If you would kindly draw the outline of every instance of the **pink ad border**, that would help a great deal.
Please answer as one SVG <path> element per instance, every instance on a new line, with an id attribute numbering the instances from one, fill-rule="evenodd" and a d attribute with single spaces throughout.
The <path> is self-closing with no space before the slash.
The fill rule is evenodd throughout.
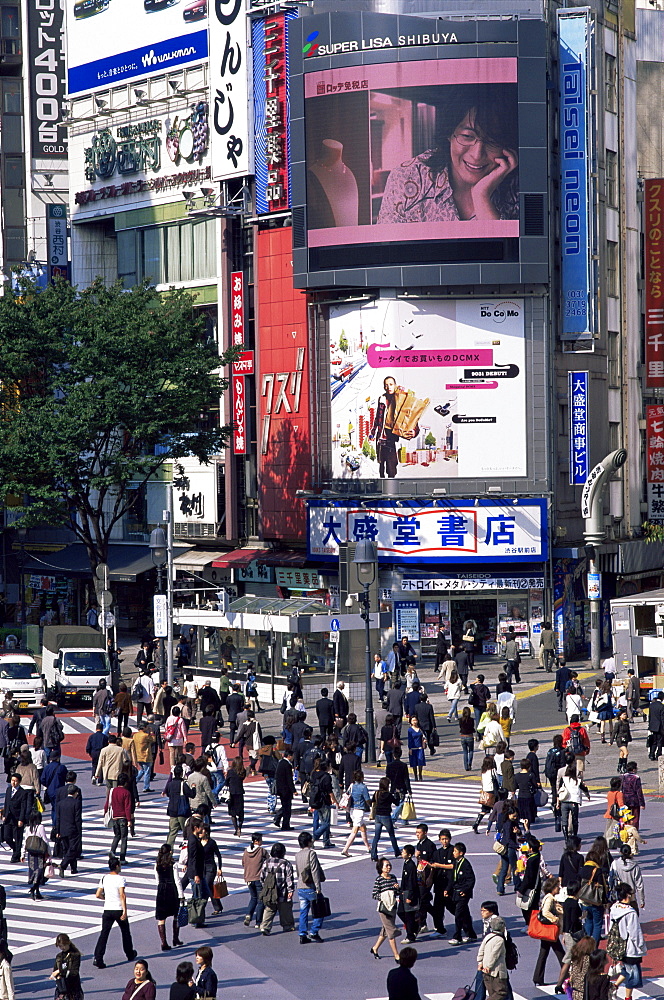
<path id="1" fill-rule="evenodd" d="M 346 244 L 364 244 L 376 242 L 395 242 L 452 239 L 482 239 L 519 237 L 519 220 L 452 220 L 432 223 L 413 222 L 409 223 L 385 223 L 381 224 L 308 230 L 308 242 L 310 247 L 336 246 Z"/>
<path id="2" fill-rule="evenodd" d="M 368 90 L 374 90 L 401 86 L 470 84 L 517 83 L 517 59 L 513 57 L 495 57 L 481 58 L 477 58 L 407 61 L 355 66 L 308 72 L 305 76 L 305 99 L 320 96 L 316 92 L 319 83 L 332 84 L 351 82 L 360 79 L 368 81 Z"/>

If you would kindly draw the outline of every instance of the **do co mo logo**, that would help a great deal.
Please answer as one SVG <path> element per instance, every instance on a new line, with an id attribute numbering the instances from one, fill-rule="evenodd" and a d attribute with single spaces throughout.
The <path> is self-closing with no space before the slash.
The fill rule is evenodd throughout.
<path id="1" fill-rule="evenodd" d="M 508 301 L 504 301 L 499 303 L 480 303 L 480 318 L 491 318 L 495 323 L 500 324 L 504 322 L 507 318 L 517 318 L 520 314 L 520 307 L 518 303 Z"/>

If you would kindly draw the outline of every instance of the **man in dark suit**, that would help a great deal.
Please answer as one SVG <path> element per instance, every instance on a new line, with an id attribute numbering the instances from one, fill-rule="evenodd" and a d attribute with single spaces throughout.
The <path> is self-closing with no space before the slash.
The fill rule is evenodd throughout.
<path id="1" fill-rule="evenodd" d="M 324 738 L 332 733 L 334 721 L 334 701 L 328 697 L 328 688 L 321 688 L 321 697 L 316 703 L 315 708 L 319 724 L 320 735 Z"/>
<path id="2" fill-rule="evenodd" d="M 234 683 L 232 692 L 228 697 L 226 705 L 229 717 L 230 741 L 232 746 L 235 742 L 235 738 L 238 726 L 238 715 L 244 708 L 245 700 L 241 692 L 241 686 Z"/>
<path id="3" fill-rule="evenodd" d="M 63 851 L 59 874 L 62 878 L 68 866 L 73 874 L 77 874 L 77 861 L 81 851 L 82 831 L 82 797 L 79 789 L 74 783 L 68 783 L 63 789 L 59 790 L 58 796 L 62 790 L 65 794 L 59 798 L 57 806 L 57 817 L 58 821 L 57 834 L 62 843 Z"/>
<path id="4" fill-rule="evenodd" d="M 453 876 L 451 889 L 452 899 L 454 903 L 455 929 L 453 938 L 448 941 L 452 945 L 459 945 L 463 941 L 473 941 L 477 939 L 469 909 L 469 902 L 472 897 L 475 884 L 475 873 L 470 863 L 466 857 L 466 846 L 462 843 L 456 843 L 453 848 Z"/>
<path id="5" fill-rule="evenodd" d="M 339 681 L 333 696 L 333 706 L 335 718 L 341 719 L 345 727 L 349 711 L 349 705 L 348 700 L 344 692 L 345 685 L 343 681 Z"/>
<path id="6" fill-rule="evenodd" d="M 649 749 L 649 760 L 655 760 L 660 756 L 662 751 L 662 745 L 664 741 L 664 693 L 660 691 L 651 701 L 648 716 L 648 730 L 652 734 L 651 745 Z"/>
<path id="7" fill-rule="evenodd" d="M 6 842 L 12 849 L 11 863 L 16 863 L 20 862 L 25 823 L 29 820 L 29 810 L 31 798 L 27 790 L 21 787 L 21 774 L 13 773 L 11 777 L 10 784 L 6 791 L 4 807 L 2 811 L 2 816 L 4 823 L 4 834 Z"/>
<path id="8" fill-rule="evenodd" d="M 275 812 L 273 821 L 275 826 L 287 830 L 291 829 L 290 823 L 291 819 L 292 801 L 296 791 L 293 776 L 293 750 L 287 747 L 282 758 L 278 763 L 275 774 L 275 791 L 280 801 L 280 808 Z"/>
<path id="9" fill-rule="evenodd" d="M 405 692 L 401 685 L 401 681 L 397 680 L 394 685 L 387 693 L 387 707 L 388 711 L 393 717 L 397 732 L 400 733 L 404 709 L 404 698 Z"/>

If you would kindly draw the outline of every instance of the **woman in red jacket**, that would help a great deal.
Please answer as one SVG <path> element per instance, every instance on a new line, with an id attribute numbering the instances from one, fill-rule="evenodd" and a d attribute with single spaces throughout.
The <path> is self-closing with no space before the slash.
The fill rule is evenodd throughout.
<path id="1" fill-rule="evenodd" d="M 120 845 L 119 859 L 124 864 L 126 856 L 128 829 L 133 822 L 132 800 L 128 785 L 128 776 L 122 772 L 118 778 L 118 784 L 111 791 L 108 803 L 111 813 L 114 836 L 109 855 L 116 856 L 116 848 Z"/>

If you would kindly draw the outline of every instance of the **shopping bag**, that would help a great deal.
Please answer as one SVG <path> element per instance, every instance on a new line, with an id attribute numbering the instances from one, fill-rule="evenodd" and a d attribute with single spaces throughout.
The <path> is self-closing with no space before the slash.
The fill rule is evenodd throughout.
<path id="1" fill-rule="evenodd" d="M 400 818 L 405 822 L 409 822 L 416 819 L 417 815 L 412 796 L 408 795 L 405 800 L 401 811 Z"/>
<path id="2" fill-rule="evenodd" d="M 531 937 L 543 941 L 553 942 L 558 939 L 559 929 L 559 925 L 555 923 L 543 922 L 539 910 L 533 910 L 530 917 L 527 934 Z"/>
<path id="3" fill-rule="evenodd" d="M 230 790 L 228 786 L 224 785 L 221 789 L 218 794 L 218 800 L 220 804 L 227 804 L 230 800 Z"/>
<path id="4" fill-rule="evenodd" d="M 197 895 L 192 897 L 186 904 L 189 924 L 194 927 L 198 927 L 203 926 L 205 914 L 206 900 Z"/>
<path id="5" fill-rule="evenodd" d="M 184 927 L 188 925 L 189 921 L 188 909 L 186 903 L 182 900 L 178 911 L 177 918 L 178 927 L 180 928 Z"/>
<path id="6" fill-rule="evenodd" d="M 276 795 L 268 792 L 267 799 L 267 809 L 269 813 L 273 813 L 276 811 L 277 799 Z"/>
<path id="7" fill-rule="evenodd" d="M 547 792 L 543 789 L 539 788 L 536 792 L 534 797 L 536 806 L 539 808 L 543 808 L 547 805 L 549 796 Z"/>
<path id="8" fill-rule="evenodd" d="M 223 877 L 218 877 L 213 884 L 213 898 L 218 899 L 224 899 L 229 893 L 227 882 Z"/>
<path id="9" fill-rule="evenodd" d="M 321 919 L 331 915 L 331 909 L 329 899 L 321 894 L 320 894 L 311 902 L 311 912 L 314 919 Z"/>

